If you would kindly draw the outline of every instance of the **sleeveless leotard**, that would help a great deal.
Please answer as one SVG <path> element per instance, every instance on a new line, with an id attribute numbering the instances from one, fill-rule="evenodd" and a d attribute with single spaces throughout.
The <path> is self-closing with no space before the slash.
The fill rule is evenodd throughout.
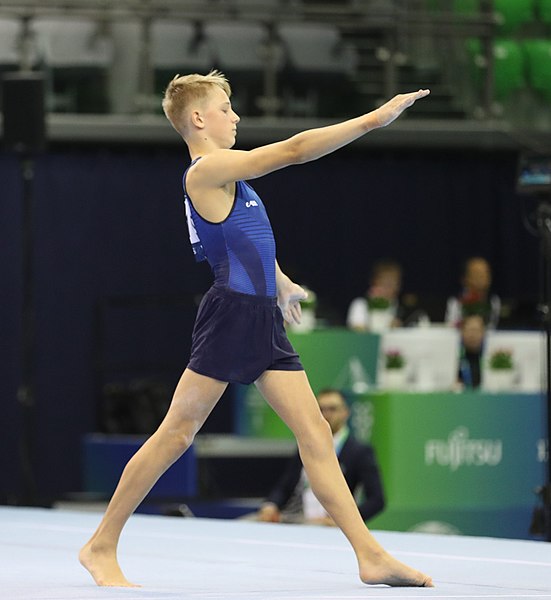
<path id="1" fill-rule="evenodd" d="M 211 222 L 200 216 L 186 190 L 186 176 L 189 169 L 197 161 L 193 161 L 183 175 L 184 200 L 190 238 L 195 256 L 198 261 L 207 260 L 213 272 L 215 286 L 250 295 L 276 297 L 276 286 L 275 265 L 276 253 L 274 236 L 266 210 L 259 196 L 249 184 L 244 181 L 237 181 L 233 206 L 225 220 L 218 223 Z"/>

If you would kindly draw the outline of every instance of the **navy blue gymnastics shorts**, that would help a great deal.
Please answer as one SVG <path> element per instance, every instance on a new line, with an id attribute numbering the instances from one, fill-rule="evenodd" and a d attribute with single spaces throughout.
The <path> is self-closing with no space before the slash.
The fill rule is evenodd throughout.
<path id="1" fill-rule="evenodd" d="M 230 290 L 212 287 L 204 296 L 199 307 L 192 335 L 191 359 L 187 367 L 197 373 L 225 382 L 247 384 L 253 383 L 267 370 L 299 371 L 304 369 L 298 355 L 287 338 L 282 315 L 275 298 L 244 294 Z"/>

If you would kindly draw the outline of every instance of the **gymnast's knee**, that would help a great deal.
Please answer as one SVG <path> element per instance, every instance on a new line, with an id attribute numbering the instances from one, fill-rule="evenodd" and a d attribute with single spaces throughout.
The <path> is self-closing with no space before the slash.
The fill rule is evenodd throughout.
<path id="1" fill-rule="evenodd" d="M 296 433 L 297 442 L 301 453 L 308 452 L 312 452 L 318 454 L 327 449 L 333 449 L 332 435 L 330 426 L 326 420 L 320 414 L 320 418 L 313 420 L 304 427 L 300 428 Z"/>
<path id="2" fill-rule="evenodd" d="M 163 444 L 168 444 L 171 448 L 177 457 L 181 456 L 192 444 L 198 429 L 195 423 L 191 421 L 186 421 L 181 423 L 162 426 L 158 429 L 163 437 Z"/>

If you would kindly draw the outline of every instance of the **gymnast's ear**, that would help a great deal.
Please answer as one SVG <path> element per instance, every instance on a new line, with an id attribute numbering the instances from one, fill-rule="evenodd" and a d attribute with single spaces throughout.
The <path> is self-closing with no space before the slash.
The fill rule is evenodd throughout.
<path id="1" fill-rule="evenodd" d="M 205 121 L 203 115 L 201 111 L 197 109 L 193 109 L 195 110 L 192 110 L 190 116 L 190 120 L 191 124 L 200 129 L 204 128 L 205 124 Z"/>

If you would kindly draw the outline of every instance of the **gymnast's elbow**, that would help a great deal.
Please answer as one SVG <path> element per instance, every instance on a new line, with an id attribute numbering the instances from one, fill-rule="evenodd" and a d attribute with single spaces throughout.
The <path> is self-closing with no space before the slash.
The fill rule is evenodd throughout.
<path id="1" fill-rule="evenodd" d="M 284 153 L 285 155 L 285 161 L 289 165 L 295 165 L 305 163 L 313 160 L 313 156 L 311 156 L 311 152 L 308 152 L 307 146 L 302 138 L 301 134 L 298 134 L 286 140 Z"/>

